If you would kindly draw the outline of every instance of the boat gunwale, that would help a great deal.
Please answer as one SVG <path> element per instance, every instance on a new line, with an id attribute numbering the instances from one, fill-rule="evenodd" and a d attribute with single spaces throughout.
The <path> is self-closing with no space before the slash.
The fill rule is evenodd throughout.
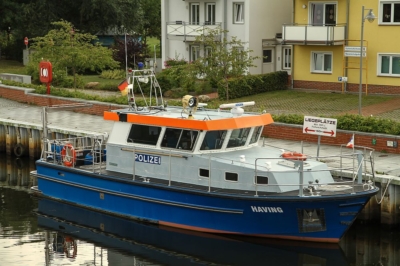
<path id="1" fill-rule="evenodd" d="M 349 198 L 353 199 L 359 197 L 363 197 L 372 193 L 371 197 L 379 192 L 379 188 L 374 185 L 372 189 L 360 191 L 353 193 L 343 193 L 339 194 L 332 192 L 332 195 L 308 196 L 299 196 L 299 191 L 297 190 L 282 193 L 257 191 L 244 190 L 226 189 L 211 187 L 209 192 L 208 190 L 208 186 L 203 186 L 173 181 L 172 182 L 180 185 L 174 185 L 168 186 L 168 180 L 162 180 L 151 177 L 152 182 L 150 183 L 139 180 L 141 177 L 137 176 L 134 181 L 123 176 L 133 177 L 130 175 L 108 170 L 101 170 L 105 172 L 118 174 L 116 175 L 111 175 L 91 172 L 87 170 L 83 169 L 66 167 L 64 166 L 38 160 L 36 163 L 37 164 L 56 169 L 87 175 L 94 178 L 100 178 L 105 180 L 121 182 L 122 183 L 147 187 L 158 189 L 195 194 L 205 196 L 211 196 L 220 198 L 248 200 L 265 201 L 323 201 L 335 199 L 339 200 Z M 40 178 L 46 175 L 36 174 L 36 176 Z M 47 177 L 48 179 L 57 180 L 57 178 Z M 198 189 L 192 188 L 194 187 L 198 187 Z M 154 182 L 155 179 L 159 182 Z M 361 187 L 363 184 L 359 184 Z"/>

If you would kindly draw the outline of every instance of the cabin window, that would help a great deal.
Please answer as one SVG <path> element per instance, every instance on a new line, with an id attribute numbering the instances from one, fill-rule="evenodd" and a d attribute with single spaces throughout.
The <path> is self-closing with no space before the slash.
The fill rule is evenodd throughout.
<path id="1" fill-rule="evenodd" d="M 311 232 L 326 231 L 326 221 L 325 216 L 324 209 L 297 209 L 297 213 L 299 230 L 300 233 Z"/>
<path id="2" fill-rule="evenodd" d="M 227 131 L 221 131 L 207 131 L 200 149 L 203 150 L 221 149 L 223 143 L 226 135 Z"/>
<path id="3" fill-rule="evenodd" d="M 263 185 L 267 185 L 268 183 L 268 177 L 264 176 L 256 176 L 256 184 Z"/>
<path id="4" fill-rule="evenodd" d="M 129 143 L 134 143 L 152 145 L 156 145 L 161 131 L 161 127 L 150 126 L 144 125 L 139 125 L 133 124 L 129 133 L 127 141 Z"/>
<path id="5" fill-rule="evenodd" d="M 230 148 L 244 146 L 245 144 L 251 128 L 243 128 L 241 129 L 236 129 L 232 131 L 227 147 L 228 148 Z"/>
<path id="6" fill-rule="evenodd" d="M 237 182 L 238 180 L 238 174 L 236 173 L 226 172 L 225 175 L 225 180 L 228 181 L 233 181 Z"/>
<path id="7" fill-rule="evenodd" d="M 258 141 L 259 138 L 262 131 L 262 126 L 259 126 L 255 128 L 251 137 L 250 144 L 252 144 Z"/>
<path id="8" fill-rule="evenodd" d="M 199 176 L 202 177 L 207 177 L 208 179 L 209 175 L 209 171 L 208 169 L 204 169 L 200 168 L 199 171 Z"/>
<path id="9" fill-rule="evenodd" d="M 179 129 L 167 128 L 165 132 L 163 140 L 160 147 L 167 148 L 180 149 L 187 150 L 191 150 L 193 149 L 198 135 L 198 131 L 185 130 Z"/>

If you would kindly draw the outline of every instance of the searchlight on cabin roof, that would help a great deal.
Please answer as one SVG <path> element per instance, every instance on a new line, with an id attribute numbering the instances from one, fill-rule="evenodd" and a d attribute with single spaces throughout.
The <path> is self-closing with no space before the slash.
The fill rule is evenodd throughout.
<path id="1" fill-rule="evenodd" d="M 244 112 L 243 108 L 241 108 L 247 106 L 251 106 L 255 105 L 255 102 L 253 101 L 248 102 L 232 103 L 226 104 L 222 104 L 218 107 L 222 109 L 228 108 L 232 108 L 231 110 L 231 114 L 235 117 L 240 117 Z"/>

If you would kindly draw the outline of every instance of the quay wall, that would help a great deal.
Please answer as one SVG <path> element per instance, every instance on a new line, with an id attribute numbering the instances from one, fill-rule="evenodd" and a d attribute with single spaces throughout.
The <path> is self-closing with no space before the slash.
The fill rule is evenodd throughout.
<path id="1" fill-rule="evenodd" d="M 336 137 L 321 136 L 320 143 L 328 145 L 340 145 L 348 143 L 354 133 L 354 142 L 355 146 L 366 147 L 373 149 L 378 152 L 400 154 L 400 143 L 398 143 L 400 136 L 375 133 L 369 133 L 354 131 L 337 130 Z M 271 138 L 293 140 L 315 143 L 318 143 L 318 136 L 310 134 L 303 133 L 303 125 L 294 125 L 279 123 L 274 123 L 264 127 L 263 136 Z"/>
<path id="2" fill-rule="evenodd" d="M 91 103 L 92 107 L 88 108 L 84 108 L 74 111 L 77 112 L 95 115 L 102 115 L 104 111 L 107 111 L 121 108 L 121 105 L 112 104 L 101 102 L 78 99 L 74 99 L 49 95 L 35 94 L 33 89 L 9 86 L 0 83 L 0 97 L 23 103 L 39 106 L 45 106 L 66 104 L 79 103 Z M 380 152 L 400 154 L 400 145 L 398 145 L 398 140 L 400 136 L 383 134 L 358 132 L 347 131 L 341 130 L 337 130 L 336 137 L 321 137 L 321 144 L 334 145 L 339 145 L 348 143 L 354 133 L 355 136 L 354 141 L 356 146 L 368 147 Z M 265 127 L 263 132 L 263 136 L 271 138 L 294 140 L 315 143 L 318 141 L 318 136 L 309 134 L 302 133 L 302 125 L 294 125 L 279 123 L 274 123 Z M 0 135 L 0 151 L 2 138 Z"/>

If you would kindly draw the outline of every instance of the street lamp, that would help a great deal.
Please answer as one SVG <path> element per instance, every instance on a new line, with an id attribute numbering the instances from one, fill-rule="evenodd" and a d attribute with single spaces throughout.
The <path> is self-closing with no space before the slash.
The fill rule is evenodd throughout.
<path id="1" fill-rule="evenodd" d="M 361 115 L 361 111 L 362 91 L 362 72 L 363 54 L 363 38 L 364 24 L 365 20 L 368 20 L 369 22 L 373 22 L 375 19 L 376 18 L 372 10 L 373 9 L 365 9 L 364 5 L 363 7 L 362 5 L 362 12 L 361 31 L 360 50 L 360 71 L 359 90 L 359 106 L 358 111 L 359 115 Z M 364 17 L 364 12 L 365 10 L 369 10 L 368 14 Z"/>

